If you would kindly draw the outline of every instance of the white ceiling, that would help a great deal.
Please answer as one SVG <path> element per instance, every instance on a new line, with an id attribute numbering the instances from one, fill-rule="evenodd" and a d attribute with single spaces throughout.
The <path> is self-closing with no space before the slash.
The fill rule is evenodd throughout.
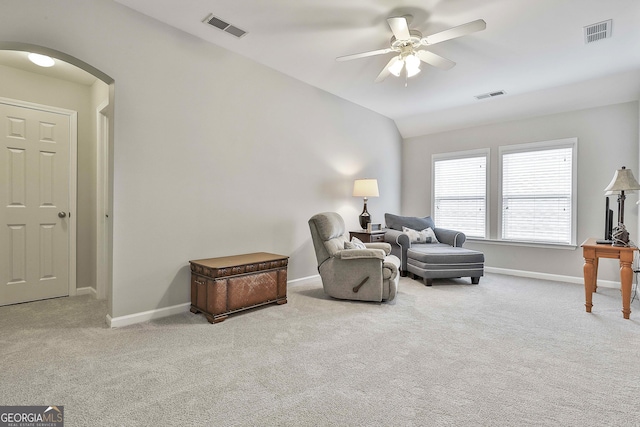
<path id="1" fill-rule="evenodd" d="M 327 0 L 115 0 L 120 3 L 163 22 L 393 119 L 404 137 L 408 137 L 468 126 L 639 99 L 640 92 L 640 0 Z M 428 35 L 478 19 L 485 19 L 487 30 L 432 46 L 432 51 L 458 63 L 453 69 L 445 71 L 424 65 L 420 74 L 410 79 L 405 89 L 404 79 L 391 76 L 380 84 L 373 81 L 393 54 L 340 62 L 334 60 L 339 56 L 387 47 L 391 34 L 386 17 L 412 15 L 410 27 Z M 587 45 L 584 42 L 582 27 L 609 19 L 613 20 L 612 38 Z M 202 22 L 210 13 L 248 32 L 240 40 Z M 503 89 L 508 95 L 479 101 L 473 96 Z M 0 64 L 13 60 L 14 67 L 18 59 L 2 55 Z"/>
<path id="2" fill-rule="evenodd" d="M 637 98 L 640 90 L 640 2 L 636 0 L 440 0 L 403 1 L 372 0 L 115 0 L 142 13 L 273 68 L 300 80 L 394 119 L 404 137 L 408 137 L 472 124 L 474 116 L 482 117 L 479 123 L 513 117 L 514 108 L 520 116 L 527 114 L 524 101 L 534 114 L 543 114 L 553 92 L 549 89 L 563 86 L 561 97 L 569 103 L 565 108 L 596 103 L 619 102 Z M 423 71 L 404 87 L 404 79 L 391 76 L 381 83 L 374 83 L 375 78 L 393 54 L 364 58 L 346 62 L 335 62 L 337 56 L 388 47 L 391 34 L 385 18 L 408 14 L 413 16 L 411 27 L 427 35 L 478 19 L 485 19 L 487 30 L 432 46 L 432 51 L 458 63 L 453 69 L 446 71 L 423 65 Z M 613 20 L 612 38 L 586 45 L 582 27 L 609 19 Z M 210 13 L 249 33 L 240 39 L 201 22 Z M 507 96 L 479 101 L 473 96 L 504 89 Z M 606 84 L 623 99 L 608 99 L 601 86 Z M 557 98 L 548 107 L 554 110 L 563 110 Z M 604 77 L 620 73 L 624 78 L 600 81 Z M 573 85 L 575 91 L 569 91 L 564 86 L 589 80 L 593 82 Z M 536 91 L 547 91 L 547 96 L 530 96 Z M 629 87 L 619 89 L 622 81 Z"/>

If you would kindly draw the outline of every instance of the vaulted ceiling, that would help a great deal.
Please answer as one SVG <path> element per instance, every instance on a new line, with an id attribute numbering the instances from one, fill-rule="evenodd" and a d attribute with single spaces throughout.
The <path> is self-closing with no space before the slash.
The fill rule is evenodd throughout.
<path id="1" fill-rule="evenodd" d="M 640 4 L 637 0 L 359 0 L 215 0 L 116 0 L 135 10 L 280 71 L 288 75 L 394 119 L 404 137 L 482 122 L 531 114 L 540 114 L 594 104 L 638 99 L 640 68 Z M 393 55 L 389 54 L 342 62 L 334 61 L 339 56 L 388 47 L 391 35 L 386 17 L 410 15 L 410 27 L 428 35 L 478 19 L 486 21 L 486 30 L 435 45 L 430 50 L 457 63 L 456 67 L 446 71 L 424 65 L 420 74 L 408 80 L 391 76 L 379 84 L 373 80 Z M 612 19 L 611 38 L 585 45 L 583 27 Z M 239 39 L 202 22 L 210 13 L 248 33 Z M 478 101 L 475 95 L 503 90 L 507 95 Z"/>
<path id="2" fill-rule="evenodd" d="M 632 0 L 326 0 L 114 0 L 160 21 L 393 119 L 404 138 L 456 128 L 639 99 L 640 89 L 640 2 Z M 418 30 L 425 36 L 478 19 L 486 21 L 486 30 L 428 47 L 431 51 L 455 62 L 457 66 L 447 71 L 424 64 L 419 75 L 408 79 L 391 76 L 378 84 L 373 81 L 394 54 L 373 56 L 339 63 L 335 57 L 388 47 L 392 33 L 386 19 L 393 16 L 408 16 L 410 28 Z M 611 37 L 592 43 L 585 43 L 583 27 L 612 19 Z M 202 22 L 211 14 L 247 32 L 240 38 Z M 503 90 L 505 95 L 479 100 L 474 96 Z"/>

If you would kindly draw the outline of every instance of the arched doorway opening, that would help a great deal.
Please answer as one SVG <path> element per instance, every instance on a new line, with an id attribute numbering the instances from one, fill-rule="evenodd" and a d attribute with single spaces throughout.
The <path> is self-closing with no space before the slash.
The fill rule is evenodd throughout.
<path id="1" fill-rule="evenodd" d="M 81 119 L 87 121 L 78 124 L 78 148 L 75 174 L 79 177 L 76 190 L 76 212 L 68 212 L 74 216 L 78 233 L 73 243 L 77 245 L 71 264 L 70 295 L 94 292 L 97 298 L 107 298 L 109 314 L 112 310 L 111 303 L 112 242 L 113 236 L 111 224 L 113 168 L 113 130 L 114 80 L 106 74 L 92 66 L 70 55 L 46 47 L 23 43 L 0 41 L 0 66 L 5 73 L 5 89 L 0 91 L 0 97 L 24 101 L 33 105 L 45 105 L 73 110 L 82 109 Z M 19 61 L 24 59 L 28 52 L 38 53 L 55 59 L 59 66 L 51 70 L 28 69 L 19 65 Z M 56 90 L 37 90 L 48 84 Z M 65 89 L 73 92 L 60 95 Z M 85 98 L 80 100 L 81 96 L 76 93 L 84 93 Z M 70 105 L 81 105 L 77 108 L 69 108 Z"/>

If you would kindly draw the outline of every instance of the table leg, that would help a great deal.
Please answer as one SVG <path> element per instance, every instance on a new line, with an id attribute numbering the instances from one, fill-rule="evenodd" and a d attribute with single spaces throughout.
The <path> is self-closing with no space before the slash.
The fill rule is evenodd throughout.
<path id="1" fill-rule="evenodd" d="M 629 319 L 630 313 L 630 308 L 631 292 L 633 271 L 631 267 L 632 259 L 625 259 L 630 257 L 621 257 L 620 262 L 621 291 L 622 293 L 622 304 L 623 306 L 622 311 L 624 319 Z"/>
<path id="2" fill-rule="evenodd" d="M 597 281 L 598 271 L 599 259 L 600 258 L 596 257 L 594 259 L 594 269 L 593 288 L 593 292 L 597 292 Z"/>
<path id="3" fill-rule="evenodd" d="M 595 273 L 596 269 L 595 264 L 595 258 L 596 257 L 592 258 L 585 254 L 585 263 L 583 268 L 584 278 L 585 297 L 586 303 L 585 302 L 586 312 L 590 313 L 593 305 L 592 302 L 592 294 L 595 288 L 595 280 L 596 278 Z"/>

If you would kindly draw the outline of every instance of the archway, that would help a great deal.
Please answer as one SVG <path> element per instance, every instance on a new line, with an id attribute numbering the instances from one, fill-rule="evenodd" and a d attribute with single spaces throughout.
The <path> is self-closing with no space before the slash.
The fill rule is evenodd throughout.
<path id="1" fill-rule="evenodd" d="M 94 110 L 92 119 L 96 125 L 92 131 L 98 146 L 95 149 L 95 165 L 91 165 L 95 173 L 96 184 L 92 189 L 95 193 L 95 214 L 91 221 L 93 228 L 91 232 L 95 234 L 95 264 L 91 266 L 92 273 L 95 278 L 95 289 L 97 297 L 107 299 L 109 314 L 112 310 L 112 288 L 111 284 L 112 268 L 112 244 L 113 236 L 111 224 L 111 214 L 113 203 L 112 179 L 113 173 L 113 130 L 114 80 L 106 74 L 85 62 L 65 53 L 42 46 L 16 42 L 0 42 L 0 51 L 25 52 L 31 52 L 46 55 L 82 70 L 96 78 L 103 87 L 101 92 L 104 99 L 92 106 Z"/>

